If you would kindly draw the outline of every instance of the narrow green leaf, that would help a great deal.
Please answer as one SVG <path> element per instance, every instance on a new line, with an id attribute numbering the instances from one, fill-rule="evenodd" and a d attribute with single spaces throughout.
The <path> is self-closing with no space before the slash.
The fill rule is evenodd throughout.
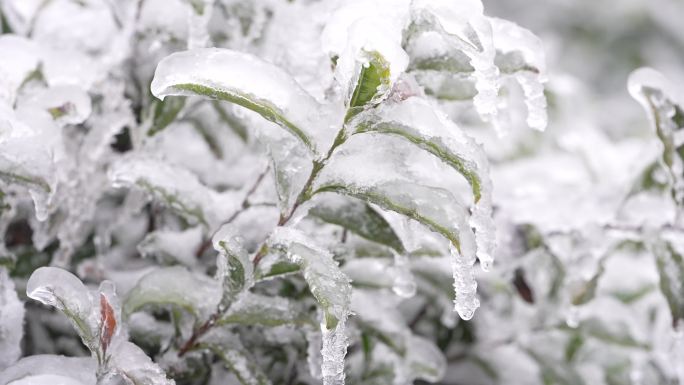
<path id="1" fill-rule="evenodd" d="M 284 325 L 296 325 L 309 324 L 314 326 L 315 322 L 307 316 L 297 303 L 282 297 L 266 296 L 253 293 L 247 293 L 232 305 L 226 314 L 217 321 L 218 324 L 258 325 L 268 327 L 272 327 Z"/>
<path id="2" fill-rule="evenodd" d="M 153 136 L 160 132 L 173 122 L 185 105 L 187 97 L 177 97 L 168 97 L 163 100 L 153 99 L 152 120 L 152 125 L 146 134 L 149 136 Z"/>
<path id="3" fill-rule="evenodd" d="M 218 275 L 222 281 L 223 293 L 219 307 L 220 311 L 224 311 L 229 308 L 239 295 L 250 288 L 254 282 L 254 268 L 247 251 L 244 247 L 235 227 L 230 224 L 226 224 L 219 229 L 213 237 L 212 241 L 215 249 L 220 253 L 217 261 Z"/>
<path id="4" fill-rule="evenodd" d="M 684 282 L 684 259 L 680 253 L 668 242 L 661 242 L 653 246 L 653 251 L 655 255 L 657 268 L 660 278 L 659 287 L 661 292 L 667 301 L 672 317 L 672 322 L 673 326 L 677 326 L 684 317 L 684 285 L 681 283 Z"/>
<path id="5" fill-rule="evenodd" d="M 401 241 L 387 221 L 371 207 L 367 204 L 356 199 L 340 196 L 331 196 L 329 197 L 324 197 L 324 200 L 310 210 L 309 214 L 326 222 L 340 226 L 364 238 L 392 248 L 396 251 L 401 254 L 405 253 L 405 249 Z"/>
<path id="6" fill-rule="evenodd" d="M 369 57 L 368 63 L 362 66 L 359 75 L 357 83 L 350 97 L 348 104 L 348 111 L 345 118 L 345 122 L 349 121 L 360 112 L 375 99 L 378 99 L 379 93 L 383 87 L 388 91 L 390 80 L 390 72 L 389 63 L 376 51 L 365 52 L 365 55 Z"/>

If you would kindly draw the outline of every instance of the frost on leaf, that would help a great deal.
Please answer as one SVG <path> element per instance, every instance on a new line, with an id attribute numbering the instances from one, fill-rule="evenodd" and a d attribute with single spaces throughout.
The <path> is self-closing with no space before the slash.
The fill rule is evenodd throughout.
<path id="1" fill-rule="evenodd" d="M 323 311 L 324 315 L 321 325 L 321 330 L 323 337 L 321 353 L 322 357 L 321 371 L 325 385 L 344 384 L 344 358 L 346 354 L 347 344 L 345 325 L 349 312 L 351 293 L 351 286 L 348 278 L 340 270 L 331 253 L 319 246 L 301 231 L 283 227 L 277 227 L 268 242 L 272 248 L 285 254 L 290 261 L 301 266 L 303 274 L 311 292 Z"/>
<path id="2" fill-rule="evenodd" d="M 309 149 L 317 154 L 316 132 L 321 132 L 316 121 L 312 119 L 320 108 L 317 102 L 298 85 L 295 80 L 281 69 L 254 56 L 225 49 L 205 48 L 175 53 L 163 59 L 158 65 L 151 86 L 152 93 L 157 97 L 162 98 L 172 95 L 197 95 L 231 102 L 257 112 L 266 119 L 279 125 L 297 138 Z"/>
<path id="3" fill-rule="evenodd" d="M 284 325 L 290 325 L 313 324 L 313 320 L 308 319 L 302 307 L 297 303 L 288 298 L 273 296 L 267 296 L 246 292 L 236 301 L 232 304 L 228 310 L 216 323 L 221 324 L 258 325 L 268 327 L 272 327 Z"/>
<path id="4" fill-rule="evenodd" d="M 221 288 L 218 282 L 202 274 L 189 271 L 185 268 L 177 266 L 157 269 L 143 276 L 128 294 L 123 303 L 123 313 L 126 317 L 146 306 L 176 306 L 194 315 L 198 318 L 206 319 L 215 309 L 221 298 Z"/>
<path id="5" fill-rule="evenodd" d="M 653 251 L 656 257 L 656 264 L 660 279 L 659 284 L 660 290 L 668 304 L 672 318 L 672 324 L 676 329 L 684 318 L 684 257 L 670 242 L 664 241 L 658 241 L 653 247 Z"/>
<path id="6" fill-rule="evenodd" d="M 14 363 L 21 355 L 21 341 L 23 333 L 24 311 L 23 303 L 19 299 L 16 292 L 14 283 L 10 278 L 8 272 L 4 267 L 0 267 L 0 371 Z"/>

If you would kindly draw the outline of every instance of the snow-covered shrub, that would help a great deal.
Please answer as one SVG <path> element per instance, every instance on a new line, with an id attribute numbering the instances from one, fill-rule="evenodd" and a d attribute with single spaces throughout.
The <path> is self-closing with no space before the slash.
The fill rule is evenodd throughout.
<path id="1" fill-rule="evenodd" d="M 643 107 L 653 126 L 631 141 L 608 138 L 575 104 L 582 98 L 573 80 L 558 75 L 547 85 L 545 49 L 535 34 L 505 19 L 486 16 L 479 0 L 0 0 L 0 234 L 0 384 L 410 384 L 415 382 L 486 384 L 647 384 L 684 382 L 684 373 L 675 362 L 684 358 L 684 269 L 681 214 L 684 203 L 684 101 L 679 90 L 654 69 L 639 69 L 629 77 L 629 92 Z M 540 134 L 547 127 L 547 95 L 552 126 L 570 129 Z"/>

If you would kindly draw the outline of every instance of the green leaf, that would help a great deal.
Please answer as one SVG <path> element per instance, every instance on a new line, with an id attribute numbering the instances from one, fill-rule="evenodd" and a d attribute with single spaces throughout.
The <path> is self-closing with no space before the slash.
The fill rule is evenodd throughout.
<path id="1" fill-rule="evenodd" d="M 300 266 L 294 263 L 286 261 L 277 261 L 271 264 L 260 263 L 256 272 L 255 273 L 255 280 L 258 281 L 272 279 L 277 277 L 289 275 L 300 271 Z"/>
<path id="2" fill-rule="evenodd" d="M 389 92 L 390 84 L 390 69 L 389 64 L 380 53 L 376 51 L 368 52 L 363 52 L 368 58 L 368 62 L 361 67 L 357 83 L 350 97 L 348 104 L 348 110 L 345 118 L 345 122 L 349 121 L 366 107 L 381 96 L 380 92 L 382 88 Z"/>
<path id="3" fill-rule="evenodd" d="M 357 198 L 367 202 L 375 204 L 384 209 L 396 212 L 415 220 L 448 239 L 455 247 L 460 248 L 460 230 L 466 229 L 470 233 L 470 228 L 466 223 L 467 212 L 451 193 L 444 189 L 419 185 L 413 183 L 398 181 L 393 181 L 367 187 L 341 184 L 327 184 L 320 187 L 313 193 L 332 192 Z"/>
<path id="4" fill-rule="evenodd" d="M 220 119 L 226 123 L 236 134 L 243 142 L 247 142 L 248 138 L 248 134 L 246 125 L 236 116 L 232 113 L 228 111 L 217 101 L 213 101 L 212 104 Z"/>
<path id="5" fill-rule="evenodd" d="M 213 237 L 212 241 L 215 249 L 220 253 L 217 262 L 218 271 L 217 275 L 222 280 L 223 293 L 219 307 L 219 311 L 223 312 L 234 302 L 240 293 L 249 289 L 254 284 L 254 268 L 247 251 L 244 247 L 235 227 L 229 223 L 220 228 Z"/>
<path id="6" fill-rule="evenodd" d="M 338 225 L 364 238 L 392 248 L 400 254 L 405 254 L 405 249 L 401 241 L 387 221 L 371 207 L 367 204 L 358 200 L 341 196 L 325 196 L 323 200 L 309 211 L 309 214 L 322 220 L 328 223 Z"/>
<path id="7" fill-rule="evenodd" d="M 234 303 L 226 313 L 216 323 L 221 324 L 260 325 L 266 327 L 272 327 L 284 325 L 297 325 L 308 324 L 313 325 L 316 323 L 308 317 L 298 305 L 299 304 L 282 297 L 266 296 L 253 293 L 245 293 L 238 301 Z"/>
<path id="8" fill-rule="evenodd" d="M 317 116 L 320 106 L 309 94 L 304 91 L 292 77 L 279 68 L 256 57 L 251 55 L 226 49 L 204 48 L 175 53 L 161 60 L 157 67 L 151 87 L 153 94 L 160 99 L 172 95 L 188 96 L 193 95 L 234 103 L 256 112 L 266 119 L 277 124 L 292 134 L 314 153 L 318 153 L 313 138 L 313 133 L 320 128 L 312 120 L 312 116 Z"/>
<path id="9" fill-rule="evenodd" d="M 270 385 L 271 383 L 267 376 L 258 365 L 257 361 L 243 345 L 237 336 L 218 329 L 214 329 L 201 340 L 198 348 L 203 349 L 209 349 L 221 359 L 229 370 L 237 377 L 241 384 L 246 385 Z"/>
<path id="10" fill-rule="evenodd" d="M 299 265 L 312 294 L 325 314 L 325 325 L 328 330 L 335 329 L 339 322 L 344 320 L 348 317 L 352 290 L 349 279 L 340 269 L 329 251 L 320 247 L 301 231 L 278 226 L 269 240 L 269 244 L 271 248 L 284 254 L 293 263 Z"/>
<path id="11" fill-rule="evenodd" d="M 179 266 L 156 269 L 142 277 L 135 286 L 128 294 L 123 303 L 122 313 L 126 317 L 148 306 L 173 306 L 183 309 L 198 318 L 205 319 L 215 310 L 220 300 L 222 291 L 218 282 L 202 274 L 193 272 Z"/>
<path id="12" fill-rule="evenodd" d="M 677 326 L 684 317 L 684 285 L 681 284 L 684 282 L 684 259 L 680 253 L 667 241 L 662 241 L 653 246 L 653 252 L 656 257 L 656 265 L 660 278 L 659 287 L 661 292 L 667 301 L 672 317 L 672 322 L 673 326 Z"/>
<path id="13" fill-rule="evenodd" d="M 146 134 L 149 136 L 153 136 L 160 132 L 173 122 L 185 105 L 187 98 L 185 97 L 168 97 L 163 100 L 153 99 L 152 121 L 152 125 Z"/>

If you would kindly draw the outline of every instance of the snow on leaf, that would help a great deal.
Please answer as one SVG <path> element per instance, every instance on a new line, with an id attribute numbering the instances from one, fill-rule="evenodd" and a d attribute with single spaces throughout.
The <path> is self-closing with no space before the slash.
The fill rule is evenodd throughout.
<path id="1" fill-rule="evenodd" d="M 221 289 L 218 282 L 201 274 L 192 272 L 179 266 L 157 269 L 143 276 L 128 294 L 123 305 L 123 313 L 126 317 L 146 306 L 162 306 L 169 305 L 178 307 L 194 315 L 198 318 L 206 318 L 214 311 L 221 298 Z"/>
<path id="2" fill-rule="evenodd" d="M 61 382 L 52 382 L 58 379 L 69 385 L 81 384 L 82 385 L 95 385 L 97 364 L 95 360 L 89 357 L 69 357 L 44 354 L 46 355 L 35 355 L 23 358 L 0 373 L 0 383 L 5 384 L 18 384 L 23 379 L 25 385 L 34 384 L 52 384 Z"/>
<path id="3" fill-rule="evenodd" d="M 196 226 L 183 231 L 161 230 L 154 231 L 147 234 L 137 247 L 143 257 L 154 256 L 160 264 L 174 264 L 179 263 L 191 267 L 197 265 L 197 260 L 196 253 L 202 242 L 203 232 L 201 226 Z"/>
<path id="4" fill-rule="evenodd" d="M 76 276 L 65 270 L 54 267 L 40 267 L 31 274 L 26 286 L 27 296 L 46 305 L 54 306 L 66 315 L 74 326 L 85 344 L 93 352 L 97 351 L 98 318 L 93 305 L 93 300 L 87 288 Z"/>
<path id="5" fill-rule="evenodd" d="M 277 227 L 269 240 L 270 247 L 281 252 L 286 255 L 290 261 L 300 265 L 311 292 L 323 311 L 323 319 L 321 323 L 322 341 L 321 353 L 322 357 L 321 371 L 324 385 L 335 385 L 344 383 L 344 356 L 346 355 L 347 343 L 345 324 L 350 310 L 351 287 L 348 277 L 340 270 L 331 253 L 319 246 L 301 231 L 284 227 Z"/>
<path id="6" fill-rule="evenodd" d="M 115 373 L 121 375 L 127 384 L 134 385 L 140 384 L 151 385 L 174 385 L 175 381 L 168 379 L 164 371 L 146 355 L 144 351 L 134 344 L 127 341 L 121 341 L 111 347 L 111 353 L 109 364 L 112 369 L 110 375 Z"/>
<path id="7" fill-rule="evenodd" d="M 4 34 L 0 36 L 0 56 L 4 57 L 0 65 L 0 103 L 10 105 L 14 103 L 17 91 L 29 75 L 38 68 L 40 59 L 39 60 L 38 47 L 34 42 L 22 36 L 10 34 Z"/>
<path id="8" fill-rule="evenodd" d="M 14 363 L 21 355 L 21 341 L 23 333 L 24 311 L 23 303 L 19 299 L 16 292 L 14 283 L 10 278 L 8 272 L 4 267 L 0 267 L 0 371 Z"/>
<path id="9" fill-rule="evenodd" d="M 242 293 L 249 289 L 254 283 L 254 270 L 252 262 L 244 246 L 242 238 L 238 235 L 236 226 L 229 224 L 225 224 L 216 232 L 212 238 L 212 242 L 215 250 L 219 252 L 217 263 L 217 276 L 222 283 L 223 289 L 222 298 L 220 304 L 220 309 L 228 309 L 231 305 L 238 297 Z"/>
<path id="10" fill-rule="evenodd" d="M 405 253 L 405 249 L 401 241 L 388 222 L 369 205 L 359 200 L 343 196 L 329 195 L 321 195 L 318 200 L 316 206 L 310 209 L 309 214 L 326 222 L 340 226 L 368 240 L 390 247 L 399 253 Z"/>
<path id="11" fill-rule="evenodd" d="M 297 84 L 295 80 L 282 70 L 252 55 L 224 49 L 212 48 L 205 48 L 175 53 L 163 59 L 157 67 L 151 87 L 153 95 L 162 98 L 172 95 L 198 95 L 210 98 L 232 102 L 257 112 L 266 119 L 279 125 L 297 138 L 309 149 L 317 154 L 315 130 L 321 131 L 312 120 L 320 109 L 318 103 Z"/>
<path id="12" fill-rule="evenodd" d="M 66 85 L 62 86 L 54 86 L 37 92 L 26 99 L 20 103 L 47 111 L 57 123 L 61 125 L 72 124 L 79 124 L 85 121 L 91 115 L 91 101 L 89 96 L 82 88 L 72 85 Z"/>
<path id="13" fill-rule="evenodd" d="M 200 342 L 199 347 L 209 349 L 217 355 L 225 364 L 228 369 L 235 374 L 242 385 L 270 385 L 271 383 L 266 374 L 259 367 L 257 362 L 247 349 L 243 346 L 238 336 L 230 333 L 222 329 L 214 329 L 203 338 Z"/>

